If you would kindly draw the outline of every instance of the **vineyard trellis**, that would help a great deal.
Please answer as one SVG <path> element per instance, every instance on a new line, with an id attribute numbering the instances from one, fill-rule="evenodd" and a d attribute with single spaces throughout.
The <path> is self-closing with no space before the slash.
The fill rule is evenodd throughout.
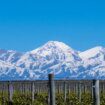
<path id="1" fill-rule="evenodd" d="M 82 102 L 82 97 L 81 97 L 83 93 L 89 92 L 93 101 L 92 105 L 100 105 L 99 93 L 102 93 L 104 94 L 105 86 L 105 81 L 103 80 L 98 81 L 100 80 L 68 80 L 64 79 L 66 80 L 54 80 L 54 82 L 49 83 L 49 81 L 48 80 L 44 80 L 28 81 L 0 81 L 0 105 L 12 105 L 13 100 L 18 96 L 15 96 L 15 94 L 17 95 L 22 94 L 28 97 L 30 97 L 31 101 L 31 104 L 28 105 L 34 105 L 34 101 L 36 100 L 36 95 L 39 94 L 44 93 L 48 94 L 47 101 L 48 101 L 48 105 L 50 103 L 51 99 L 49 98 L 53 98 L 52 101 L 54 102 L 55 101 L 54 99 L 55 96 L 53 96 L 54 94 L 53 95 L 49 97 L 49 92 L 52 93 L 50 92 L 57 94 L 61 94 L 61 93 L 63 94 L 64 102 L 68 101 L 67 100 L 67 94 L 75 93 L 77 97 L 79 100 L 79 102 Z M 51 88 L 54 84 L 55 82 L 55 88 L 51 90 L 48 89 Z M 55 105 L 54 103 L 52 104 L 49 105 L 51 105 Z M 8 104 L 5 103 L 8 102 Z M 99 83 L 99 88 L 98 86 Z M 75 104 L 70 104 L 73 105 Z M 98 91 L 99 89 L 99 92 Z"/>

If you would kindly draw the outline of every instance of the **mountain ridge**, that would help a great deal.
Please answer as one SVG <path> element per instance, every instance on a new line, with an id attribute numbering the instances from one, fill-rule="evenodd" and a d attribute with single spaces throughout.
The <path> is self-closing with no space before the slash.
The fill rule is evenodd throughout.
<path id="1" fill-rule="evenodd" d="M 11 50 L 0 50 L 0 80 L 15 80 L 13 79 L 20 80 L 28 80 L 41 79 L 45 77 L 46 78 L 49 73 L 54 73 L 55 75 L 55 77 L 59 77 L 62 78 L 67 77 L 70 79 L 90 79 L 94 78 L 105 79 L 105 48 L 101 46 L 96 47 L 83 52 L 77 51 L 73 49 L 67 45 L 62 42 L 54 41 L 50 41 L 48 42 L 42 46 L 34 50 L 23 53 Z M 12 66 L 7 66 L 6 64 L 9 64 Z M 4 64 L 1 63 L 4 62 Z M 5 64 L 6 65 L 6 69 L 5 66 Z"/>

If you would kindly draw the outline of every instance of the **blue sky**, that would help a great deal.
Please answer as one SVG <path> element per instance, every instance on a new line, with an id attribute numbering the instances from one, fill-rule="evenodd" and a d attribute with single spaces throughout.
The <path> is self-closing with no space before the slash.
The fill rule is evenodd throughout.
<path id="1" fill-rule="evenodd" d="M 97 46 L 104 46 L 105 48 L 105 5 L 104 7 L 105 1 L 103 0 L 0 0 L 0 48 L 5 49 L 11 49 L 21 51 L 28 51 L 36 48 L 42 45 L 48 41 L 51 40 L 56 40 L 61 41 L 69 45 L 75 49 L 80 50 L 85 50 L 92 47 Z"/>

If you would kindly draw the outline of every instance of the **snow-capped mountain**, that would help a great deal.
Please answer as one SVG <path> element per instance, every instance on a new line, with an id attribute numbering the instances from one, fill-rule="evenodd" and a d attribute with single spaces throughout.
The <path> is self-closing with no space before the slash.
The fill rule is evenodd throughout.
<path id="1" fill-rule="evenodd" d="M 100 46 L 93 48 L 86 51 L 82 52 L 79 54 L 82 59 L 84 62 L 83 66 L 85 67 L 85 72 L 81 73 L 86 79 L 86 77 L 93 78 L 105 79 L 105 48 L 104 48 Z"/>
<path id="2" fill-rule="evenodd" d="M 24 80 L 30 79 L 28 80 L 41 79 L 46 79 L 48 74 L 50 73 L 54 73 L 57 80 L 58 79 L 62 78 L 77 79 L 90 79 L 94 78 L 105 79 L 105 48 L 101 47 L 96 47 L 83 52 L 77 51 L 73 49 L 67 45 L 61 42 L 55 41 L 49 41 L 44 45 L 34 50 L 23 53 L 18 52 L 16 51 L 8 50 L 8 51 L 0 49 L 0 80 L 11 80 L 9 79 L 16 80 L 20 80 L 26 79 Z"/>

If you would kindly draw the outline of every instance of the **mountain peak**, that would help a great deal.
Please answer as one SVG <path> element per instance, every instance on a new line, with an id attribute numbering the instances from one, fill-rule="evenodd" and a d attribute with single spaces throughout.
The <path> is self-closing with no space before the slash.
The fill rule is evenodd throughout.
<path id="1" fill-rule="evenodd" d="M 70 50 L 68 51 L 74 52 L 74 50 L 70 47 L 64 43 L 63 42 L 55 41 L 49 41 L 42 46 L 37 49 L 36 49 L 32 51 L 31 52 L 31 53 L 35 53 L 40 50 L 46 51 L 47 50 L 55 49 L 59 49 L 63 51 L 65 51 L 63 52 Z"/>
<path id="2" fill-rule="evenodd" d="M 89 50 L 93 50 L 100 51 L 104 49 L 104 47 L 102 46 L 97 46 Z"/>
<path id="3" fill-rule="evenodd" d="M 73 49 L 69 47 L 69 46 L 62 42 L 56 41 L 49 41 L 43 46 L 52 47 L 57 47 L 63 49 L 63 48 L 66 49 Z"/>
<path id="4" fill-rule="evenodd" d="M 102 52 L 105 52 L 105 48 L 101 46 L 97 46 L 95 47 L 80 53 L 81 58 L 83 58 L 87 59 L 93 57 Z"/>

